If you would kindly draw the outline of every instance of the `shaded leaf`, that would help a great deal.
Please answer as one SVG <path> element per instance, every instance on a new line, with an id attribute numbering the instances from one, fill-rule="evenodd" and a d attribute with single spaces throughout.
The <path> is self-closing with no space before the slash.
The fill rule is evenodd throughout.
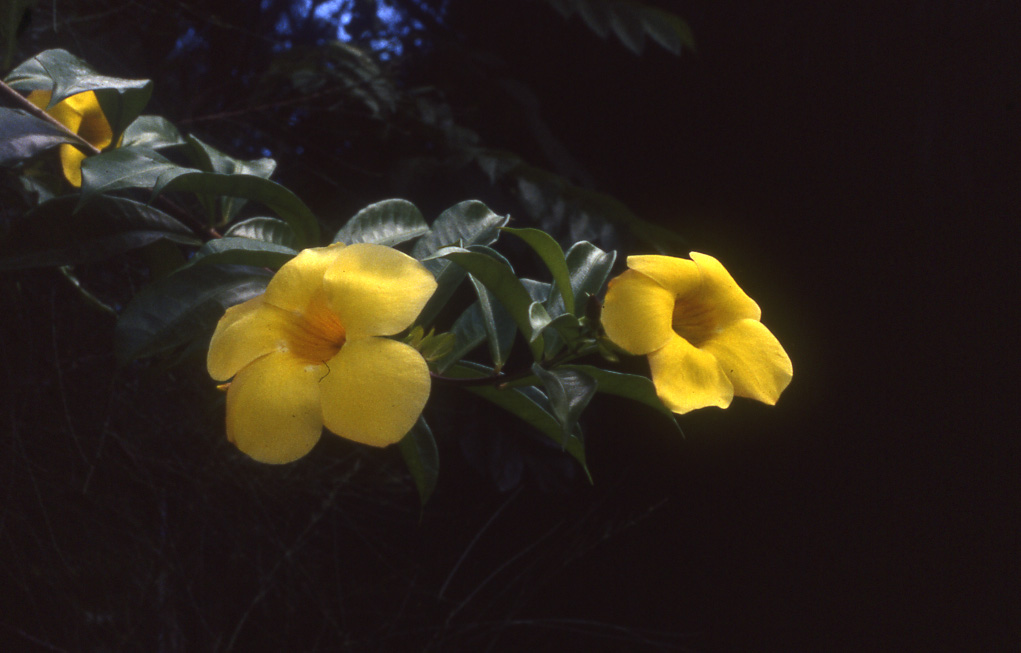
<path id="1" fill-rule="evenodd" d="M 146 147 L 137 146 L 119 148 L 86 158 L 82 163 L 82 188 L 79 206 L 83 206 L 99 195 L 106 194 L 119 190 L 133 188 L 152 189 L 162 176 L 171 178 L 194 170 L 179 166 L 155 151 Z"/>
<path id="2" fill-rule="evenodd" d="M 0 107 L 0 165 L 7 166 L 32 157 L 62 143 L 77 142 L 67 132 L 48 122 L 19 109 Z"/>
<path id="3" fill-rule="evenodd" d="M 495 368 L 498 372 L 507 361 L 517 329 L 512 317 L 491 292 L 477 279 L 469 273 L 469 279 L 476 291 L 478 298 L 477 304 L 482 323 L 484 327 L 485 339 L 489 344 L 490 353 Z"/>
<path id="4" fill-rule="evenodd" d="M 255 239 L 296 249 L 299 247 L 296 235 L 288 223 L 278 219 L 269 217 L 252 217 L 237 223 L 229 228 L 224 235 Z"/>
<path id="5" fill-rule="evenodd" d="M 277 213 L 294 231 L 302 248 L 318 245 L 319 237 L 319 226 L 316 218 L 309 208 L 292 192 L 279 184 L 257 176 L 245 174 L 225 174 L 195 171 L 184 169 L 184 173 L 162 175 L 153 188 L 153 197 L 167 191 L 186 191 L 217 196 L 239 197 L 259 201 Z"/>
<path id="6" fill-rule="evenodd" d="M 360 243 L 371 243 L 392 246 L 408 241 L 428 233 L 429 228 L 418 208 L 410 202 L 400 199 L 389 199 L 369 205 L 361 210 L 354 216 L 336 233 L 333 242 L 343 242 L 347 244 Z"/>
<path id="7" fill-rule="evenodd" d="M 532 365 L 532 370 L 545 387 L 552 411 L 562 428 L 562 437 L 561 444 L 564 445 L 577 426 L 580 415 L 596 393 L 597 383 L 593 377 L 580 370 L 561 368 L 547 370 L 537 363 Z"/>
<path id="8" fill-rule="evenodd" d="M 149 115 L 143 115 L 134 120 L 125 130 L 123 138 L 122 147 L 139 146 L 155 149 L 183 144 L 185 142 L 178 129 L 171 123 L 161 116 Z"/>
<path id="9" fill-rule="evenodd" d="M 51 90 L 52 94 L 49 108 L 74 95 L 91 90 L 95 92 L 104 114 L 113 129 L 114 141 L 139 115 L 151 96 L 154 84 L 149 80 L 117 78 L 101 75 L 84 61 L 62 49 L 50 49 L 39 54 L 20 65 L 8 75 L 6 82 L 18 91 Z"/>
<path id="10" fill-rule="evenodd" d="M 103 196 L 75 212 L 78 196 L 68 195 L 44 202 L 13 224 L 10 231 L 0 243 L 0 268 L 20 268 L 75 264 L 98 261 L 164 239 L 185 244 L 198 245 L 202 242 L 197 240 L 189 229 L 172 217 L 150 206 L 124 198 Z"/>
<path id="11" fill-rule="evenodd" d="M 432 432 L 424 418 L 420 416 L 417 422 L 399 443 L 399 449 L 418 491 L 421 505 L 425 505 L 433 492 L 437 482 L 439 470 L 439 460 L 438 449 Z"/>
<path id="12" fill-rule="evenodd" d="M 594 379 L 598 385 L 598 391 L 630 399 L 644 404 L 656 410 L 668 418 L 680 429 L 673 412 L 662 403 L 658 396 L 651 380 L 647 377 L 608 370 L 589 365 L 562 365 L 556 369 L 583 373 Z"/>
<path id="13" fill-rule="evenodd" d="M 262 293 L 272 276 L 269 271 L 245 266 L 229 266 L 210 265 L 186 267 L 148 286 L 136 295 L 120 315 L 115 330 L 115 347 L 118 360 L 122 365 L 138 358 L 161 354 L 193 341 L 211 338 L 215 326 L 228 307 L 238 304 Z"/>
<path id="14" fill-rule="evenodd" d="M 568 312 L 575 313 L 575 303 L 570 274 L 563 250 L 557 242 L 546 232 L 532 228 L 519 229 L 503 227 L 502 231 L 519 237 L 532 247 L 546 265 L 552 276 L 557 289 Z"/>
<path id="15" fill-rule="evenodd" d="M 225 237 L 208 241 L 199 249 L 189 263 L 194 264 L 225 264 L 244 265 L 277 269 L 298 254 L 297 250 L 281 245 L 243 237 L 225 236 Z"/>
<path id="16" fill-rule="evenodd" d="M 496 241 L 499 235 L 499 228 L 506 224 L 510 217 L 497 215 L 481 202 L 472 200 L 460 203 L 444 211 L 434 222 L 429 233 L 417 240 L 412 249 L 412 255 L 420 260 L 426 259 L 443 247 L 457 244 L 466 248 L 475 245 L 489 245 Z M 437 288 L 420 315 L 419 322 L 428 325 L 446 304 L 466 274 L 465 269 L 439 258 L 423 261 L 424 265 L 433 273 L 437 281 Z"/>
<path id="17" fill-rule="evenodd" d="M 584 444 L 581 438 L 581 428 L 577 426 L 564 443 L 562 426 L 553 414 L 549 401 L 545 394 L 533 387 L 511 388 L 499 388 L 491 386 L 466 386 L 464 389 L 512 413 L 533 426 L 560 446 L 578 461 L 591 483 L 592 478 L 586 464 Z M 446 374 L 454 378 L 482 378 L 493 375 L 494 371 L 490 368 L 465 361 L 450 368 Z"/>

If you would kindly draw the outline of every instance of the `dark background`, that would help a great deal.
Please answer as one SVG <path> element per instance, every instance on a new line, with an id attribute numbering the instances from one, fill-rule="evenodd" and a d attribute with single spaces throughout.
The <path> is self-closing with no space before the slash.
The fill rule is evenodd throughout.
<path id="1" fill-rule="evenodd" d="M 434 420 L 443 458 L 438 492 L 422 514 L 396 457 L 325 440 L 309 457 L 286 469 L 249 464 L 220 440 L 221 416 L 201 367 L 142 365 L 113 372 L 111 318 L 92 310 L 52 269 L 3 274 L 3 346 L 9 423 L 0 502 L 0 636 L 19 650 L 838 650 L 1017 650 L 1018 638 L 1017 434 L 1005 417 L 1016 393 L 1017 339 L 1008 310 L 1015 302 L 1019 164 L 1019 12 L 1012 3 L 661 3 L 690 22 L 699 48 L 676 57 L 651 44 L 639 58 L 611 37 L 602 41 L 576 16 L 566 21 L 542 2 L 455 2 L 422 29 L 430 46 L 405 55 L 403 78 L 444 88 L 457 117 L 486 141 L 618 198 L 642 217 L 678 231 L 694 249 L 717 256 L 763 309 L 763 321 L 789 350 L 795 379 L 775 408 L 738 399 L 728 411 L 707 410 L 680 418 L 684 439 L 662 420 L 630 404 L 603 401 L 585 423 L 595 486 L 565 474 L 554 458 L 515 435 L 516 426 L 455 395 L 437 399 Z M 269 148 L 281 162 L 277 177 L 324 214 L 346 215 L 372 201 L 399 194 L 434 212 L 464 198 L 479 197 L 500 213 L 519 211 L 514 193 L 450 169 L 398 174 L 411 144 L 349 138 L 344 148 L 312 153 L 318 122 L 245 131 L 245 123 L 200 119 L 256 101 L 243 96 L 245 70 L 259 70 L 272 55 L 246 32 L 266 34 L 276 19 L 243 14 L 262 10 L 166 3 L 161 17 L 132 4 L 106 15 L 100 2 L 91 14 L 38 8 L 22 51 L 64 46 L 110 74 L 154 78 L 157 90 L 151 108 L 231 153 L 241 134 Z M 508 79 L 529 89 L 551 137 L 539 137 L 526 112 L 499 94 Z M 191 20 L 208 44 L 176 59 L 168 54 Z M 274 140 L 302 139 L 308 153 L 285 152 Z M 631 253 L 652 251 L 621 234 Z M 95 270 L 100 287 L 113 271 Z"/>

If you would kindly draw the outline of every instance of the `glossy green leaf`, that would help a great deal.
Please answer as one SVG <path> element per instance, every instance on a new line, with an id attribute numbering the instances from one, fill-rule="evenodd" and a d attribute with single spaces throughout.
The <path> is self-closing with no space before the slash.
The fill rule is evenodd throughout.
<path id="1" fill-rule="evenodd" d="M 464 389 L 510 412 L 531 425 L 561 446 L 579 463 L 591 482 L 592 478 L 587 467 L 580 426 L 576 425 L 574 430 L 564 442 L 562 425 L 553 414 L 551 405 L 546 395 L 534 387 L 508 388 L 502 389 L 492 386 L 466 386 Z M 463 362 L 453 366 L 447 371 L 447 375 L 454 378 L 482 378 L 493 375 L 494 369 L 468 362 Z"/>
<path id="2" fill-rule="evenodd" d="M 281 245 L 243 237 L 227 236 L 206 242 L 195 254 L 189 264 L 225 264 L 244 265 L 277 269 L 298 254 L 297 250 Z"/>
<path id="3" fill-rule="evenodd" d="M 294 231 L 302 248 L 316 246 L 319 240 L 319 226 L 316 218 L 309 208 L 293 193 L 285 187 L 258 176 L 243 174 L 227 174 L 193 171 L 188 171 L 182 174 L 169 175 L 159 178 L 153 189 L 153 197 L 167 191 L 186 191 L 217 196 L 239 197 L 261 202 L 279 215 Z"/>
<path id="4" fill-rule="evenodd" d="M 670 419 L 680 431 L 680 428 L 673 413 L 659 399 L 652 381 L 646 377 L 618 372 L 589 365 L 562 365 L 555 369 L 584 373 L 594 379 L 598 385 L 598 391 L 630 399 L 644 404 L 656 410 Z"/>
<path id="5" fill-rule="evenodd" d="M 186 267 L 148 286 L 138 293 L 119 316 L 115 331 L 115 347 L 118 360 L 123 364 L 138 358 L 165 353 L 196 340 L 209 340 L 217 323 L 228 307 L 238 304 L 262 293 L 272 276 L 269 271 L 245 266 L 198 265 Z"/>
<path id="6" fill-rule="evenodd" d="M 134 120 L 125 130 L 123 138 L 122 147 L 138 146 L 156 149 L 183 144 L 185 140 L 175 126 L 163 117 L 152 115 L 143 115 Z"/>
<path id="7" fill-rule="evenodd" d="M 82 163 L 82 184 L 80 206 L 83 206 L 99 195 L 105 195 L 119 190 L 135 188 L 150 189 L 154 187 L 162 176 L 168 178 L 194 171 L 172 162 L 154 150 L 146 147 L 137 146 L 119 148 L 86 158 Z"/>
<path id="8" fill-rule="evenodd" d="M 478 299 L 478 307 L 494 367 L 498 372 L 507 361 L 517 329 L 512 317 L 497 299 L 477 278 L 469 273 L 469 279 L 475 289 Z"/>
<path id="9" fill-rule="evenodd" d="M 441 373 L 486 341 L 487 334 L 479 302 L 476 301 L 464 311 L 455 321 L 450 331 L 455 337 L 455 344 L 452 350 L 435 364 L 437 371 Z M 512 328 L 511 339 L 516 331 L 516 327 L 511 320 Z"/>
<path id="10" fill-rule="evenodd" d="M 434 222 L 429 233 L 417 240 L 412 249 L 412 255 L 420 260 L 426 259 L 443 247 L 457 245 L 467 248 L 476 245 L 489 245 L 496 241 L 499 235 L 499 228 L 506 224 L 510 217 L 496 215 L 483 203 L 473 200 L 460 203 L 444 211 Z M 424 264 L 437 278 L 437 288 L 420 315 L 419 321 L 423 324 L 430 324 L 450 298 L 467 273 L 464 269 L 444 259 L 423 260 Z"/>
<path id="11" fill-rule="evenodd" d="M 95 91 L 102 110 L 113 130 L 114 141 L 142 111 L 152 94 L 153 86 L 151 80 L 118 78 L 101 75 L 84 61 L 62 49 L 51 49 L 43 52 L 23 63 L 10 73 L 5 81 L 19 91 L 52 90 L 50 107 L 71 96 L 90 90 Z"/>
<path id="12" fill-rule="evenodd" d="M 571 285 L 573 292 L 577 298 L 599 295 L 609 276 L 616 258 L 616 251 L 606 252 L 586 241 L 581 241 L 574 244 L 567 252 L 566 260 L 571 280 Z M 577 303 L 574 313 L 580 317 L 584 314 L 584 307 L 583 303 Z"/>
<path id="13" fill-rule="evenodd" d="M 398 446 L 418 491 L 421 505 L 425 505 L 435 489 L 439 471 L 439 458 L 437 445 L 431 430 L 423 417 L 419 417 L 418 421 L 408 434 L 400 441 Z"/>
<path id="14" fill-rule="evenodd" d="M 65 265 L 99 261 L 162 239 L 193 245 L 200 244 L 189 229 L 172 217 L 153 207 L 124 198 L 102 196 L 75 213 L 77 195 L 66 195 L 43 203 L 12 224 L 9 231 L 0 243 L 0 268 L 20 268 Z"/>
<path id="15" fill-rule="evenodd" d="M 427 234 L 430 230 L 418 208 L 410 202 L 400 199 L 389 199 L 369 205 L 361 210 L 354 216 L 336 233 L 333 242 L 343 242 L 347 244 L 360 243 L 372 243 L 389 246 L 393 246 Z"/>
<path id="16" fill-rule="evenodd" d="M 504 262 L 485 254 L 456 247 L 449 247 L 435 253 L 434 256 L 452 261 L 473 275 L 502 303 L 529 343 L 536 361 L 542 358 L 544 347 L 540 329 L 535 329 L 535 322 L 541 320 L 533 306 L 542 307 L 538 303 L 534 302 L 526 289 L 510 267 Z"/>
<path id="17" fill-rule="evenodd" d="M 268 179 L 276 168 L 276 162 L 270 158 L 263 158 L 247 161 L 232 157 L 202 141 L 193 135 L 188 135 L 186 140 L 188 145 L 186 149 L 199 171 L 227 175 L 248 175 Z M 204 194 L 199 197 L 208 212 L 210 224 L 217 225 L 226 224 L 236 216 L 247 201 L 244 197 L 225 195 L 215 196 Z"/>
<path id="18" fill-rule="evenodd" d="M 557 242 L 546 232 L 532 228 L 519 229 L 503 227 L 502 231 L 517 236 L 526 242 L 539 256 L 551 273 L 555 285 L 568 312 L 575 313 L 575 303 L 570 274 L 563 250 Z"/>
<path id="19" fill-rule="evenodd" d="M 234 236 L 259 240 L 296 249 L 299 247 L 297 238 L 293 230 L 288 223 L 278 219 L 269 217 L 253 217 L 237 223 L 232 226 L 225 232 L 223 236 Z"/>
<path id="20" fill-rule="evenodd" d="M 570 435 L 576 428 L 581 414 L 596 392 L 597 382 L 593 377 L 580 370 L 561 368 L 547 370 L 537 363 L 532 366 L 533 372 L 543 384 L 550 402 L 552 413 L 562 427 L 562 437 L 561 444 L 565 445 Z"/>
<path id="21" fill-rule="evenodd" d="M 30 158 L 62 143 L 77 142 L 63 130 L 22 110 L 0 107 L 0 165 L 9 166 Z"/>

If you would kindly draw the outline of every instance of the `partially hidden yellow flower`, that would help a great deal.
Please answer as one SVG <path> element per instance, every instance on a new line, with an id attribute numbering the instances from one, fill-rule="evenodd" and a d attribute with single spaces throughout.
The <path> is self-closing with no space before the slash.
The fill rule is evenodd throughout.
<path id="1" fill-rule="evenodd" d="M 226 392 L 226 427 L 229 440 L 255 460 L 284 464 L 306 455 L 319 439 L 323 428 L 352 441 L 380 447 L 399 441 L 415 424 L 428 398 L 431 383 L 428 366 L 420 353 L 409 345 L 389 338 L 411 325 L 435 290 L 435 278 L 420 262 L 397 250 L 376 244 L 338 244 L 304 250 L 279 269 L 262 295 L 228 309 L 219 322 L 211 341 L 207 359 L 208 373 L 218 382 L 233 379 Z"/>
<path id="2" fill-rule="evenodd" d="M 27 97 L 28 101 L 43 110 L 82 139 L 101 150 L 109 146 L 113 139 L 112 129 L 99 104 L 97 97 L 93 91 L 88 91 L 74 95 L 60 102 L 50 109 L 46 109 L 52 96 L 51 91 L 34 90 Z M 72 144 L 63 143 L 59 147 L 59 154 L 65 178 L 75 187 L 80 187 L 82 182 L 81 163 L 87 155 Z"/>
<path id="3" fill-rule="evenodd" d="M 708 255 L 691 252 L 691 260 L 655 255 L 627 257 L 628 270 L 609 282 L 601 319 L 610 340 L 631 354 L 648 356 L 652 379 L 659 397 L 672 412 L 683 413 L 706 406 L 728 407 L 734 396 L 747 397 L 773 405 L 792 379 L 792 363 L 780 343 L 760 321 L 761 309 L 737 284 L 720 262 Z"/>

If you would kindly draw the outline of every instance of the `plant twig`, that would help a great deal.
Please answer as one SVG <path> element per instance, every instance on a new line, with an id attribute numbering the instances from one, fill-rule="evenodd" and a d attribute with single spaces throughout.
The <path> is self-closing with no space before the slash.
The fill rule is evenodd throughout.
<path id="1" fill-rule="evenodd" d="M 75 146 L 85 150 L 87 154 L 92 155 L 100 154 L 100 150 L 77 134 L 73 132 L 43 110 L 34 105 L 17 91 L 2 81 L 0 81 L 0 89 L 21 108 L 27 111 L 35 117 L 45 121 L 58 128 L 75 141 Z"/>

